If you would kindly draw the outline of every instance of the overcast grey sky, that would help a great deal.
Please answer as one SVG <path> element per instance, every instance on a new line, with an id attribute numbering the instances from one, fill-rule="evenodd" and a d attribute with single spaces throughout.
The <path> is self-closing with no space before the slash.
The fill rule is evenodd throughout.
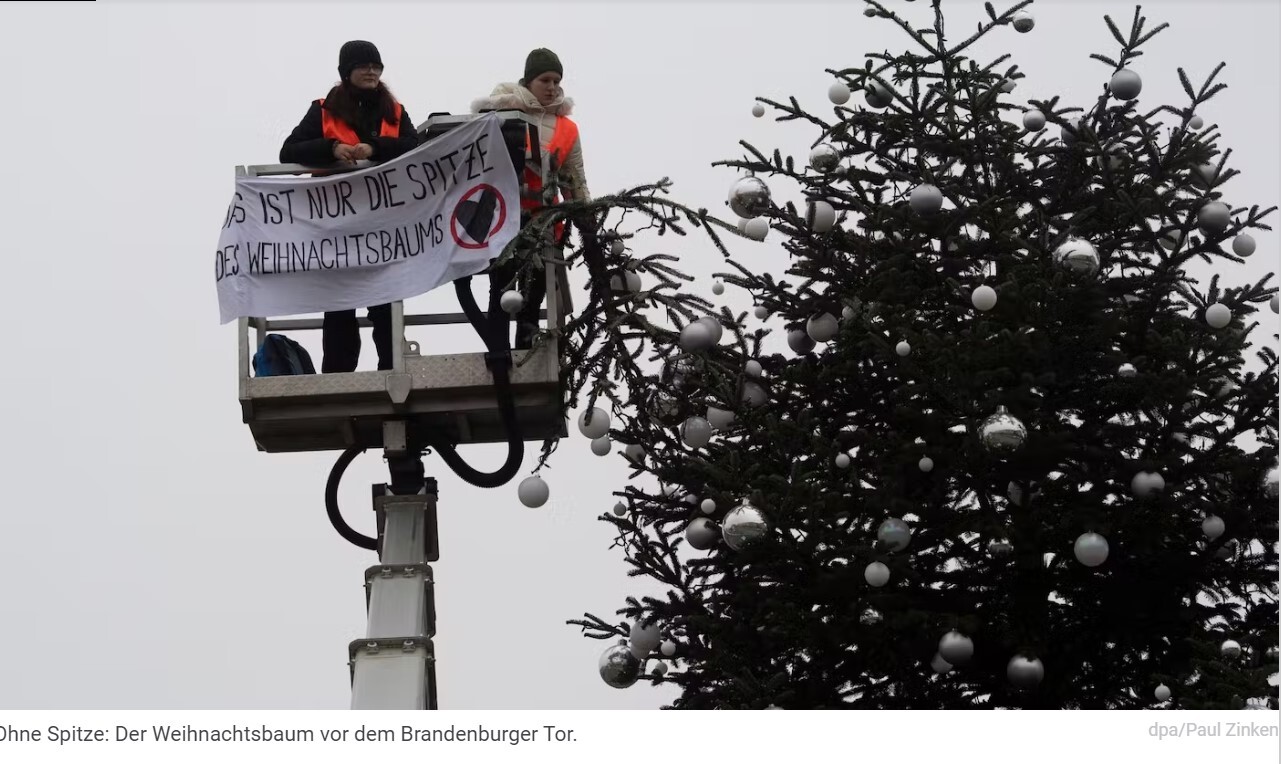
<path id="1" fill-rule="evenodd" d="M 903 50 L 910 41 L 887 22 L 864 19 L 861 3 L 407 3 L 389 4 L 0 3 L 0 53 L 8 91 L 0 145 L 7 147 L 0 193 L 8 262 L 0 286 L 9 314 L 1 426 L 8 439 L 0 475 L 0 708 L 347 708 L 347 643 L 365 634 L 363 570 L 377 559 L 340 539 L 324 517 L 323 485 L 336 454 L 270 455 L 257 453 L 236 404 L 235 328 L 219 325 L 211 259 L 238 164 L 274 163 L 281 139 L 336 79 L 337 48 L 347 39 L 367 38 L 381 47 L 387 81 L 418 123 L 433 111 L 463 112 L 497 82 L 517 79 L 528 49 L 546 45 L 560 54 L 582 134 L 588 179 L 597 196 L 670 175 L 677 200 L 720 211 L 733 174 L 709 163 L 740 155 L 739 138 L 806 158 L 812 132 L 750 116 L 754 96 L 798 100 L 830 116 L 825 69 L 857 65 L 866 51 Z M 436 564 L 438 681 L 443 709 L 654 708 L 674 696 L 669 689 L 609 689 L 596 675 L 600 644 L 563 623 L 588 611 L 607 617 L 644 583 L 628 577 L 607 525 L 596 520 L 626 479 L 621 457 L 595 458 L 573 425 L 545 476 L 552 490 L 549 504 L 532 511 L 516 501 L 516 482 L 488 492 L 465 484 L 432 458 L 427 472 L 440 478 L 442 560 Z M 1229 86 L 1204 111 L 1206 122 L 1218 122 L 1242 176 L 1230 183 L 1232 206 L 1279 203 L 1278 3 L 1146 1 L 1149 23 L 1171 22 L 1133 67 L 1144 77 L 1143 106 L 1185 103 L 1174 69 L 1181 64 L 1198 85 L 1220 60 Z M 1029 76 L 1010 97 L 1061 95 L 1076 106 L 1092 102 L 1111 73 L 1087 54 L 1116 52 L 1103 12 L 1128 29 L 1133 3 L 1039 1 L 1032 34 L 1000 30 L 975 52 L 982 61 L 1006 50 Z M 386 479 L 380 456 L 370 453 L 348 470 L 341 497 L 350 524 L 371 533 L 368 485 Z M 705 293 L 719 257 L 701 241 L 643 241 L 640 250 L 676 252 Z M 1234 285 L 1276 269 L 1279 235 L 1263 231 L 1248 266 L 1223 273 Z M 786 256 L 773 233 L 765 243 L 739 242 L 733 248 L 752 267 L 783 270 Z M 463 329 L 410 333 L 429 353 L 480 349 Z M 984 16 L 981 3 L 946 0 L 951 37 L 967 36 Z M 449 289 L 409 302 L 410 311 L 457 310 Z M 463 454 L 483 470 L 501 464 L 502 448 L 472 447 Z M 925 22 L 929 3 L 889 0 L 912 20 Z M 729 289 L 727 303 L 750 311 L 749 297 Z M 362 368 L 373 368 L 373 348 L 366 332 Z M 301 337 L 319 362 L 319 336 Z"/>

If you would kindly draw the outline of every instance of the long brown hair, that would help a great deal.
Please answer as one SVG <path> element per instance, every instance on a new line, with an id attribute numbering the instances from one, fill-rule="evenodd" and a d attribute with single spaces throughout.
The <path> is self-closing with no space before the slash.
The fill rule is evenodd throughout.
<path id="1" fill-rule="evenodd" d="M 334 86 L 325 98 L 323 108 L 329 111 L 348 125 L 356 126 L 359 121 L 359 107 L 358 102 L 361 90 L 344 81 Z M 395 108 L 395 99 L 389 88 L 380 80 L 373 93 L 378 102 L 379 111 L 384 121 L 397 123 Z"/>

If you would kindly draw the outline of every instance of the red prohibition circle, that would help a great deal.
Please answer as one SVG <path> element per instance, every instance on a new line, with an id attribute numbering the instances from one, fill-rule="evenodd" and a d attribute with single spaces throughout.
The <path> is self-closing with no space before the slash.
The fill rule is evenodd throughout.
<path id="1" fill-rule="evenodd" d="M 450 227 L 452 236 L 457 245 L 466 249 L 483 249 L 489 246 L 488 241 L 504 224 L 506 216 L 506 202 L 502 194 L 490 184 L 482 183 L 468 190 L 459 200 L 451 217 Z M 463 241 L 458 232 L 457 219 L 458 207 L 478 192 L 483 193 L 484 189 L 493 191 L 498 200 L 498 214 L 495 225 L 488 233 L 484 242 L 470 243 Z"/>

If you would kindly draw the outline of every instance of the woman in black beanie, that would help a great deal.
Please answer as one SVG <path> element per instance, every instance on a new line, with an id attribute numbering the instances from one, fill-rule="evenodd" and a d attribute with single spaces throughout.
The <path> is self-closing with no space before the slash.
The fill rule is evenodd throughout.
<path id="1" fill-rule="evenodd" d="M 590 201 L 578 127 L 569 117 L 573 109 L 573 101 L 564 95 L 561 85 L 563 67 L 558 56 L 548 48 L 536 48 L 527 55 L 523 77 L 516 83 L 507 82 L 496 85 L 489 96 L 473 100 L 472 113 L 490 110 L 518 110 L 539 118 L 538 129 L 542 154 L 554 154 L 560 195 L 575 201 Z M 516 317 L 517 325 L 514 348 L 529 349 L 538 326 L 538 313 L 545 294 L 545 281 L 536 270 L 534 277 L 520 287 L 526 301 Z M 495 305 L 499 294 L 511 284 L 519 264 L 514 262 L 491 272 L 491 305 Z M 538 198 L 521 198 L 522 227 L 541 205 Z M 540 176 L 527 170 L 521 179 L 533 188 L 535 197 L 539 196 Z M 556 238 L 560 244 L 564 227 L 557 223 Z"/>
<path id="2" fill-rule="evenodd" d="M 419 138 L 407 112 L 381 80 L 384 66 L 375 44 L 355 39 L 344 44 L 340 50 L 338 69 L 341 79 L 324 98 L 313 101 L 306 114 L 280 148 L 280 161 L 320 168 L 339 163 L 349 164 L 366 159 L 381 162 L 393 159 L 417 147 Z M 322 373 L 355 371 L 361 344 L 355 309 L 324 313 Z M 391 305 L 385 304 L 368 308 L 380 370 L 392 368 Z"/>

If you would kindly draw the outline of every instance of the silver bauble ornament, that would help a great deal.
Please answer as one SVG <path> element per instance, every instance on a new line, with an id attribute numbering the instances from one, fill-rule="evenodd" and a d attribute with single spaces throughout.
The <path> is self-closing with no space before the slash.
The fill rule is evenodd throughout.
<path id="1" fill-rule="evenodd" d="M 744 366 L 744 373 L 748 376 L 754 378 L 758 378 L 763 374 L 763 369 L 760 363 L 753 359 L 746 362 Z"/>
<path id="2" fill-rule="evenodd" d="M 627 512 L 627 506 L 621 502 L 617 502 L 612 509 L 613 515 L 620 517 L 625 516 Z"/>
<path id="3" fill-rule="evenodd" d="M 892 517 L 883 521 L 877 529 L 877 539 L 891 552 L 897 552 L 907 548 L 911 538 L 911 530 L 907 523 L 900 518 Z"/>
<path id="4" fill-rule="evenodd" d="M 1134 71 L 1127 69 L 1121 69 L 1112 76 L 1110 83 L 1110 90 L 1119 100 L 1131 100 L 1137 97 L 1142 90 L 1142 82 L 1140 76 Z"/>
<path id="5" fill-rule="evenodd" d="M 1206 322 L 1211 328 L 1218 329 L 1222 329 L 1229 325 L 1232 319 L 1232 313 L 1230 309 L 1222 303 L 1214 303 L 1207 308 L 1205 312 L 1205 318 Z"/>
<path id="6" fill-rule="evenodd" d="M 953 666 L 946 661 L 940 654 L 936 653 L 932 659 L 930 665 L 932 670 L 939 674 L 945 674 L 949 672 L 953 669 Z"/>
<path id="7" fill-rule="evenodd" d="M 1027 430 L 1021 421 L 1009 413 L 1005 406 L 998 406 L 996 413 L 987 418 L 980 426 L 979 431 L 980 442 L 989 452 L 999 455 L 1007 455 L 1019 449 L 1027 439 Z"/>
<path id="8" fill-rule="evenodd" d="M 836 211 L 831 204 L 823 200 L 812 200 L 807 204 L 806 223 L 815 233 L 825 233 L 834 227 L 836 219 Z"/>
<path id="9" fill-rule="evenodd" d="M 643 623 L 639 620 L 631 625 L 629 636 L 629 647 L 632 654 L 639 660 L 643 660 L 657 648 L 661 639 L 659 624 Z"/>
<path id="10" fill-rule="evenodd" d="M 910 195 L 909 203 L 914 212 L 923 215 L 928 215 L 936 213 L 942 208 L 943 198 L 940 189 L 931 184 L 922 184 L 915 187 Z"/>
<path id="11" fill-rule="evenodd" d="M 1213 541 L 1225 532 L 1225 524 L 1223 520 L 1216 515 L 1209 515 L 1203 521 L 1201 526 L 1203 532 L 1209 540 Z"/>
<path id="12" fill-rule="evenodd" d="M 836 105 L 842 105 L 846 103 L 851 96 L 850 88 L 843 82 L 837 81 L 830 85 L 828 91 L 828 97 L 831 102 Z"/>
<path id="13" fill-rule="evenodd" d="M 770 199 L 770 192 L 768 186 L 760 179 L 754 176 L 740 178 L 731 188 L 728 201 L 733 212 L 743 218 L 755 218 L 769 209 Z"/>
<path id="14" fill-rule="evenodd" d="M 700 508 L 703 513 L 709 515 L 715 512 L 716 508 L 716 502 L 709 498 L 701 501 Z"/>
<path id="15" fill-rule="evenodd" d="M 1037 132 L 1044 128 L 1046 121 L 1045 115 L 1039 109 L 1030 109 L 1023 114 L 1022 121 L 1024 128 L 1031 132 Z"/>
<path id="16" fill-rule="evenodd" d="M 740 231 L 748 238 L 757 241 L 763 241 L 766 237 L 770 228 L 768 219 L 764 217 L 754 217 L 752 218 L 743 220 L 740 224 Z"/>
<path id="17" fill-rule="evenodd" d="M 1035 20 L 1031 13 L 1022 10 L 1013 15 L 1012 24 L 1016 30 L 1021 33 L 1026 33 L 1032 30 L 1035 25 Z"/>
<path id="18" fill-rule="evenodd" d="M 705 316 L 696 320 L 707 327 L 713 346 L 721 341 L 723 334 L 723 327 L 719 320 L 713 316 Z"/>
<path id="19" fill-rule="evenodd" d="M 769 317 L 770 313 L 766 307 L 762 306 L 756 306 L 754 309 L 754 316 L 758 319 L 765 320 Z"/>
<path id="20" fill-rule="evenodd" d="M 751 111 L 754 117 L 758 118 L 764 116 L 765 112 L 765 109 L 763 105 L 759 103 L 755 103 L 752 107 Z"/>
<path id="21" fill-rule="evenodd" d="M 1165 702 L 1169 700 L 1171 696 L 1171 689 L 1163 683 L 1154 690 L 1154 696 L 1158 702 Z"/>
<path id="22" fill-rule="evenodd" d="M 1199 116 L 1193 116 L 1188 123 L 1188 128 L 1192 130 L 1200 130 L 1204 125 L 1203 119 Z"/>
<path id="23" fill-rule="evenodd" d="M 810 338 L 816 342 L 827 342 L 837 335 L 838 323 L 836 317 L 826 312 L 809 319 L 806 327 L 806 331 Z"/>
<path id="24" fill-rule="evenodd" d="M 1102 564 L 1107 558 L 1109 549 L 1106 539 L 1098 533 L 1087 532 L 1078 537 L 1074 545 L 1074 553 L 1079 562 L 1088 567 L 1096 567 Z"/>
<path id="25" fill-rule="evenodd" d="M 876 81 L 868 81 L 864 88 L 864 96 L 868 105 L 877 109 L 885 108 L 891 104 L 893 100 L 893 94 L 887 87 Z"/>
<path id="26" fill-rule="evenodd" d="M 686 540 L 694 548 L 700 550 L 706 550 L 715 545 L 719 533 L 716 527 L 709 519 L 702 517 L 697 517 L 689 522 L 685 531 Z"/>
<path id="27" fill-rule="evenodd" d="M 1137 375 L 1137 369 L 1130 363 L 1123 363 L 1118 368 L 1118 375 L 1124 378 L 1131 378 Z"/>
<path id="28" fill-rule="evenodd" d="M 768 402 L 768 396 L 764 388 L 760 385 L 749 380 L 744 382 L 742 386 L 741 399 L 748 406 L 754 408 L 761 406 Z"/>
<path id="29" fill-rule="evenodd" d="M 971 297 L 972 303 L 977 310 L 986 312 L 990 310 L 997 304 L 997 293 L 992 287 L 985 285 L 981 285 L 974 290 Z"/>
<path id="30" fill-rule="evenodd" d="M 641 670 L 641 663 L 632 653 L 626 645 L 619 644 L 608 647 L 601 655 L 598 664 L 600 676 L 609 686 L 621 689 L 629 687 L 637 681 Z"/>
<path id="31" fill-rule="evenodd" d="M 911 345 L 906 341 L 901 341 L 896 345 L 895 352 L 901 357 L 907 357 L 911 352 Z"/>
<path id="32" fill-rule="evenodd" d="M 870 586 L 879 588 L 887 583 L 890 577 L 890 570 L 886 565 L 878 561 L 869 564 L 866 568 L 864 574 L 865 579 Z"/>
<path id="33" fill-rule="evenodd" d="M 731 411 L 721 409 L 713 406 L 709 406 L 705 417 L 714 430 L 724 431 L 732 425 L 735 419 L 735 414 Z"/>
<path id="34" fill-rule="evenodd" d="M 1029 690 L 1035 688 L 1044 679 L 1044 668 L 1040 658 L 1029 658 L 1023 655 L 1015 655 L 1007 665 L 1007 676 L 1010 682 L 1017 688 L 1023 690 Z"/>
<path id="35" fill-rule="evenodd" d="M 953 666 L 961 665 L 972 657 L 974 649 L 973 643 L 971 639 L 958 631 L 954 630 L 945 634 L 940 640 L 938 647 L 938 655 Z"/>
<path id="36" fill-rule="evenodd" d="M 763 512 L 745 500 L 727 513 L 722 523 L 722 536 L 728 546 L 735 551 L 741 551 L 746 547 L 764 537 L 769 532 L 769 524 Z"/>
<path id="37" fill-rule="evenodd" d="M 600 438 L 609 432 L 610 422 L 610 417 L 605 411 L 598 407 L 593 408 L 580 414 L 578 421 L 578 428 L 581 434 L 592 439 Z"/>
<path id="38" fill-rule="evenodd" d="M 926 456 L 921 458 L 918 462 L 918 468 L 923 472 L 931 472 L 934 468 L 934 462 L 930 457 Z"/>
<path id="39" fill-rule="evenodd" d="M 1096 249 L 1090 242 L 1077 238 L 1070 238 L 1057 247 L 1053 255 L 1055 263 L 1075 275 L 1082 276 L 1091 276 L 1099 270 L 1100 258 Z"/>
<path id="40" fill-rule="evenodd" d="M 507 290 L 500 296 L 500 306 L 503 311 L 509 314 L 515 314 L 524 306 L 524 298 L 518 291 L 512 290 Z"/>
<path id="41" fill-rule="evenodd" d="M 592 453 L 598 456 L 605 456 L 610 453 L 612 444 L 608 435 L 593 439 L 590 446 Z"/>
<path id="42" fill-rule="evenodd" d="M 838 166 L 841 157 L 835 147 L 827 143 L 820 143 L 811 150 L 809 158 L 809 162 L 811 167 L 820 172 L 828 172 L 834 169 Z"/>
<path id="43" fill-rule="evenodd" d="M 723 294 L 725 290 L 724 284 L 720 279 L 714 281 L 712 285 L 711 290 L 713 294 L 719 296 Z"/>
<path id="44" fill-rule="evenodd" d="M 1238 235 L 1233 239 L 1232 246 L 1233 252 L 1240 257 L 1247 257 L 1255 252 L 1256 246 L 1255 240 L 1250 234 L 1243 233 Z"/>
<path id="45" fill-rule="evenodd" d="M 714 344 L 712 331 L 704 322 L 694 321 L 682 328 L 679 338 L 679 345 L 684 352 L 700 352 L 711 348 Z"/>
<path id="46" fill-rule="evenodd" d="M 816 342 L 802 329 L 797 328 L 789 330 L 787 340 L 790 349 L 795 353 L 799 355 L 803 355 L 811 351 L 815 348 Z"/>
<path id="47" fill-rule="evenodd" d="M 839 469 L 845 469 L 849 467 L 851 463 L 851 459 L 849 455 L 844 453 L 839 453 L 834 459 L 835 466 Z"/>
<path id="48" fill-rule="evenodd" d="M 682 441 L 692 448 L 702 448 L 708 444 L 712 435 L 712 428 L 710 423 L 702 417 L 694 416 L 685 420 L 680 429 Z"/>
<path id="49" fill-rule="evenodd" d="M 1211 201 L 1202 206 L 1199 211 L 1197 221 L 1198 227 L 1207 232 L 1218 232 L 1224 230 L 1231 221 L 1230 214 L 1230 208 L 1224 203 L 1217 201 Z"/>
<path id="50" fill-rule="evenodd" d="M 526 507 L 535 508 L 542 506 L 549 498 L 549 487 L 538 475 L 526 477 L 518 486 L 518 498 Z"/>
<path id="51" fill-rule="evenodd" d="M 677 650 L 677 644 L 671 640 L 664 640 L 660 646 L 660 653 L 664 656 L 669 658 L 674 656 Z"/>
<path id="52" fill-rule="evenodd" d="M 1241 653 L 1241 647 L 1239 643 L 1234 640 L 1227 640 L 1221 644 L 1221 652 L 1224 657 L 1231 658 L 1238 657 Z"/>

